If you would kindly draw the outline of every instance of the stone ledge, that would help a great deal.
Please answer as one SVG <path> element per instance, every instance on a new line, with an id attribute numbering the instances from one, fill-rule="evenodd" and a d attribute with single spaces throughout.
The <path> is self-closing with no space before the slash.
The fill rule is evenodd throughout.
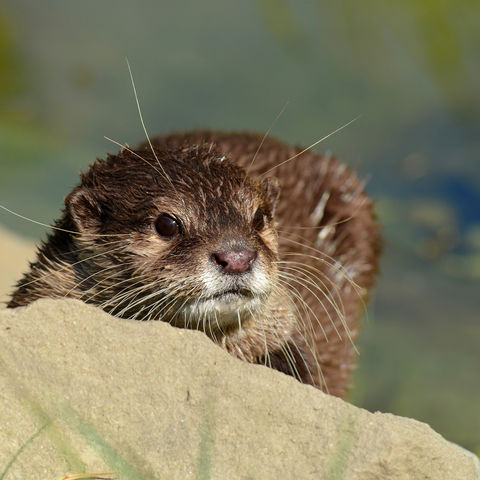
<path id="1" fill-rule="evenodd" d="M 5 473 L 4 479 L 57 480 L 68 473 L 115 471 L 118 479 L 205 478 L 220 479 L 295 478 L 301 479 L 480 479 L 480 469 L 477 457 L 444 439 L 423 423 L 387 414 L 370 413 L 264 367 L 246 364 L 229 356 L 201 333 L 177 329 L 161 322 L 136 322 L 116 319 L 98 309 L 73 300 L 41 300 L 25 308 L 0 311 L 0 474 Z"/>

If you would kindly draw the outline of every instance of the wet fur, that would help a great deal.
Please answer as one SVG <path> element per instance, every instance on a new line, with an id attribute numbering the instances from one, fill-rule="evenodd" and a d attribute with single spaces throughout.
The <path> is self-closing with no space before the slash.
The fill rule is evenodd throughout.
<path id="1" fill-rule="evenodd" d="M 41 297 L 74 297 L 100 306 L 114 315 L 137 319 L 157 318 L 161 311 L 171 323 L 181 326 L 183 320 L 175 317 L 175 312 L 195 289 L 196 264 L 206 261 L 213 245 L 230 229 L 258 250 L 262 268 L 271 281 L 271 291 L 262 296 L 263 304 L 238 321 L 218 326 L 199 318 L 184 326 L 201 329 L 233 355 L 254 363 L 263 363 L 338 396 L 344 397 L 349 387 L 356 354 L 354 344 L 359 332 L 359 324 L 378 266 L 380 239 L 372 204 L 354 173 L 334 158 L 307 152 L 289 162 L 283 162 L 299 153 L 301 149 L 267 138 L 259 151 L 262 137 L 256 134 L 239 134 L 199 131 L 152 138 L 156 156 L 146 144 L 136 149 L 136 156 L 126 149 L 104 161 L 97 161 L 82 178 L 82 183 L 66 198 L 66 210 L 56 225 L 61 229 L 81 233 L 77 235 L 55 230 L 40 248 L 37 260 L 19 283 L 8 307 L 25 305 Z M 174 253 L 175 266 L 162 262 L 162 247 L 152 229 L 151 213 L 163 194 L 171 211 L 186 219 L 189 236 L 189 244 L 178 244 Z M 160 274 L 164 284 L 174 283 L 175 298 L 165 301 L 155 291 L 155 284 L 145 289 L 146 272 L 150 278 Z M 267 212 L 267 225 L 260 235 L 254 235 L 246 219 L 260 206 Z M 271 177 L 278 179 L 280 190 L 278 201 L 276 183 Z M 246 195 L 234 194 L 243 186 Z M 117 301 L 112 302 L 112 293 L 117 294 Z M 204 226 L 196 232 L 196 223 Z M 222 178 L 221 189 L 216 181 Z"/>

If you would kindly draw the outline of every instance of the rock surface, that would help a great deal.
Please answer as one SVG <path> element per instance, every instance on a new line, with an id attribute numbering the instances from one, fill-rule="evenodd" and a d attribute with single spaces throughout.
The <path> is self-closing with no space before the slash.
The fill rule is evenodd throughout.
<path id="1" fill-rule="evenodd" d="M 249 365 L 229 356 L 201 333 L 176 329 L 161 322 L 138 322 L 116 319 L 97 309 L 72 300 L 41 300 L 26 308 L 0 311 L 0 479 L 57 480 L 68 473 L 97 472 L 115 472 L 118 479 L 369 479 L 480 479 L 478 458 L 445 440 L 426 425 L 413 420 L 362 410 L 262 366 Z"/>

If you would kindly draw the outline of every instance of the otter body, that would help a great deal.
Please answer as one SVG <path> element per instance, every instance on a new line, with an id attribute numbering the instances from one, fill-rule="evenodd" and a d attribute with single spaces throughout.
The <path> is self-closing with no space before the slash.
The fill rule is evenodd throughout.
<path id="1" fill-rule="evenodd" d="M 255 134 L 234 134 L 203 131 L 159 137 L 133 150 L 126 148 L 104 160 L 97 160 L 82 177 L 81 182 L 65 199 L 65 209 L 54 230 L 39 248 L 36 260 L 18 284 L 7 307 L 18 307 L 43 297 L 73 297 L 98 306 L 115 316 L 140 320 L 164 320 L 178 327 L 199 329 L 233 355 L 249 362 L 265 364 L 338 396 L 345 396 L 355 361 L 354 342 L 358 335 L 360 317 L 377 269 L 380 241 L 371 203 L 354 173 L 335 159 L 306 152 L 293 159 L 302 150 L 268 138 L 261 145 L 262 137 Z"/>

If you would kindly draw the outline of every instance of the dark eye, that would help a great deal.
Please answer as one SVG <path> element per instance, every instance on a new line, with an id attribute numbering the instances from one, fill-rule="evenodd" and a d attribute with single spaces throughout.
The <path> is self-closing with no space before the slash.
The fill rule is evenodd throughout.
<path id="1" fill-rule="evenodd" d="M 264 211 L 260 208 L 258 208 L 255 213 L 253 219 L 252 223 L 253 227 L 256 231 L 262 231 L 265 225 L 265 215 Z"/>
<path id="2" fill-rule="evenodd" d="M 179 231 L 179 223 L 171 216 L 166 214 L 162 214 L 156 219 L 155 223 L 155 227 L 156 231 L 160 236 L 168 238 L 175 236 Z"/>

